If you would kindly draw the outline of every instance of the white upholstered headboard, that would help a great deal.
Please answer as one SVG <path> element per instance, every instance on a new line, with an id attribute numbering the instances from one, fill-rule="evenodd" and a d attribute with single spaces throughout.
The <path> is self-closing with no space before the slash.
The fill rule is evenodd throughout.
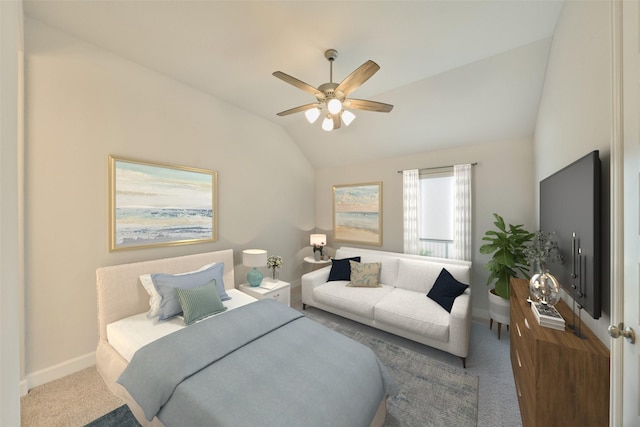
<path id="1" fill-rule="evenodd" d="M 234 275 L 233 249 L 162 259 L 113 266 L 101 267 L 96 270 L 99 338 L 106 341 L 106 326 L 110 323 L 149 310 L 149 296 L 139 281 L 139 275 L 154 273 L 163 273 L 174 274 L 196 270 L 204 265 L 214 262 L 219 263 L 224 263 L 224 273 L 223 278 L 226 290 L 235 288 Z"/>

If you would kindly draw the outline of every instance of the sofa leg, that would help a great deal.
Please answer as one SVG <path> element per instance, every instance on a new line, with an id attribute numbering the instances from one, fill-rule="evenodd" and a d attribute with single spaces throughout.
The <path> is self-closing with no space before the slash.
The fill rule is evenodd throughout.
<path id="1" fill-rule="evenodd" d="M 463 366 L 463 368 L 467 369 L 466 368 L 466 357 L 461 357 L 462 362 Z"/>
<path id="2" fill-rule="evenodd" d="M 306 305 L 307 304 L 303 303 L 303 310 L 306 310 Z"/>

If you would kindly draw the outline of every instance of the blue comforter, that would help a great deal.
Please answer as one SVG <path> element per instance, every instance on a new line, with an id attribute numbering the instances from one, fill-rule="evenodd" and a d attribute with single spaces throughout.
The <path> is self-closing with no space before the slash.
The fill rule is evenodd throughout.
<path id="1" fill-rule="evenodd" d="M 386 369 L 369 348 L 311 320 L 295 310 L 266 298 L 195 324 L 149 344 L 137 351 L 130 363 L 118 380 L 141 407 L 149 420 L 156 416 L 167 426 L 368 426 L 383 398 L 389 394 L 394 383 Z"/>

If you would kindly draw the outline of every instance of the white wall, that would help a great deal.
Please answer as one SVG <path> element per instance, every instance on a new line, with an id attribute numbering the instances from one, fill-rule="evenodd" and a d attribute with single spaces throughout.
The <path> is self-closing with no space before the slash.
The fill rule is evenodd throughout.
<path id="1" fill-rule="evenodd" d="M 474 187 L 473 213 L 474 217 L 473 232 L 473 242 L 472 301 L 474 316 L 488 319 L 488 305 L 487 292 L 489 287 L 485 286 L 488 275 L 483 266 L 489 260 L 489 256 L 479 254 L 478 249 L 485 231 L 494 228 L 493 212 L 498 213 L 510 224 L 524 224 L 526 229 L 534 231 L 533 162 L 533 145 L 531 137 L 517 140 L 503 141 L 422 153 L 410 156 L 386 159 L 375 163 L 328 169 L 317 169 L 316 174 L 316 224 L 319 231 L 327 233 L 330 252 L 342 244 L 333 242 L 332 185 L 351 184 L 375 181 L 383 181 L 383 247 L 368 247 L 403 253 L 402 192 L 402 175 L 399 170 L 479 162 L 473 169 Z"/>
<path id="2" fill-rule="evenodd" d="M 20 193 L 22 181 L 20 175 L 22 171 L 20 162 L 22 145 L 20 124 L 22 119 L 21 109 L 22 53 L 23 43 L 22 2 L 0 2 L 0 171 L 0 281 L 0 425 L 5 426 L 20 425 L 20 406 L 19 393 L 20 375 L 22 367 L 20 362 L 21 350 L 21 302 L 20 269 L 22 258 L 20 254 L 21 241 L 19 232 L 21 228 L 20 209 L 21 198 Z"/>
<path id="3" fill-rule="evenodd" d="M 593 150 L 600 150 L 602 169 L 602 238 L 603 248 L 602 259 L 608 264 L 602 268 L 602 285 L 603 307 L 602 317 L 596 321 L 583 311 L 583 318 L 589 326 L 608 347 L 610 341 L 606 330 L 609 324 L 610 270 L 608 265 L 610 236 L 609 230 L 610 172 L 611 93 L 610 56 L 610 3 L 605 1 L 587 2 L 566 2 L 556 30 L 551 50 L 535 133 L 535 189 L 537 198 L 538 182 Z"/>
<path id="4" fill-rule="evenodd" d="M 26 24 L 26 231 L 25 242 L 26 278 L 26 370 L 29 386 L 34 386 L 95 362 L 93 355 L 97 344 L 95 269 L 101 266 L 229 248 L 235 249 L 236 284 L 243 282 L 248 268 L 241 266 L 241 250 L 250 247 L 263 248 L 285 259 L 280 278 L 297 284 L 302 271 L 303 248 L 314 225 L 314 172 L 310 164 L 282 128 L 183 84 L 135 64 L 27 17 Z M 152 162 L 176 164 L 218 171 L 219 239 L 216 243 L 128 251 L 112 253 L 108 250 L 108 154 Z"/>

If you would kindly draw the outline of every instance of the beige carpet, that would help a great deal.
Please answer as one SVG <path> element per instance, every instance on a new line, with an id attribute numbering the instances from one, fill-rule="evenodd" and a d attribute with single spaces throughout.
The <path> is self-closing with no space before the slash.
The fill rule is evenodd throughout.
<path id="1" fill-rule="evenodd" d="M 111 393 L 93 366 L 71 375 L 35 388 L 29 391 L 27 395 L 21 398 L 21 427 L 69 427 L 82 426 L 122 405 L 122 401 Z"/>

